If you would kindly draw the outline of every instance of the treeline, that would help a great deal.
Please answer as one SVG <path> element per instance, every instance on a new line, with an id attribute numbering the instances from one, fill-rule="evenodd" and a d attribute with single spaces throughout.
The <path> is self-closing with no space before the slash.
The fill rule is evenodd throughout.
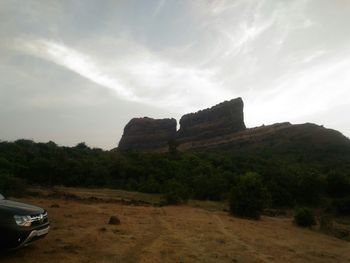
<path id="1" fill-rule="evenodd" d="M 53 142 L 43 143 L 36 143 L 30 140 L 18 140 L 14 142 L 0 142 L 0 192 L 7 194 L 19 193 L 18 189 L 24 189 L 23 183 L 48 186 L 60 185 L 71 186 L 98 187 L 109 187 L 151 193 L 161 193 L 165 195 L 168 202 L 173 203 L 181 202 L 189 199 L 227 200 L 231 198 L 241 198 L 237 194 L 243 189 L 241 196 L 253 190 L 258 185 L 257 199 L 261 201 L 261 206 L 280 207 L 292 207 L 306 205 L 318 206 L 325 205 L 341 214 L 350 214 L 350 157 L 339 153 L 339 159 L 333 150 L 331 160 L 327 160 L 327 153 L 318 152 L 316 156 L 324 156 L 320 159 L 303 156 L 303 151 L 283 154 L 274 154 L 266 151 L 241 153 L 227 151 L 223 152 L 197 153 L 180 153 L 173 149 L 169 154 L 149 154 L 134 152 L 120 153 L 116 151 L 105 151 L 100 149 L 88 147 L 85 143 L 80 143 L 74 147 L 60 147 Z"/>

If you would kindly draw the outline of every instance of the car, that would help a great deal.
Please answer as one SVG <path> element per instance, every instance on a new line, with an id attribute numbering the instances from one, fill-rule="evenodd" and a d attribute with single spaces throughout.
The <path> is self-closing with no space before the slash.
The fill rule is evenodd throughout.
<path id="1" fill-rule="evenodd" d="M 32 242 L 42 238 L 48 234 L 50 227 L 47 211 L 45 209 L 35 206 L 6 199 L 1 193 L 0 195 L 0 250 L 11 250 L 20 248 L 27 245 Z"/>

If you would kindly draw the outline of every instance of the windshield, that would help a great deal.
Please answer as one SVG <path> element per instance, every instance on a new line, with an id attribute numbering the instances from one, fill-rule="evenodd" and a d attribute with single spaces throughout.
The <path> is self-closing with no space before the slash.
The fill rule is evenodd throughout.
<path id="1" fill-rule="evenodd" d="M 1 193 L 0 195 L 0 200 L 4 200 L 5 199 L 3 195 Z"/>

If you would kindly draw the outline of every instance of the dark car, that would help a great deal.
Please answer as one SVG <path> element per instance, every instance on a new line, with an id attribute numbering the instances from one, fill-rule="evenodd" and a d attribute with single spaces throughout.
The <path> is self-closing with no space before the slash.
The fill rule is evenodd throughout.
<path id="1" fill-rule="evenodd" d="M 50 226 L 49 225 L 48 215 L 44 208 L 5 199 L 0 193 L 0 250 L 16 249 L 26 245 L 36 240 L 44 237 L 48 234 Z"/>

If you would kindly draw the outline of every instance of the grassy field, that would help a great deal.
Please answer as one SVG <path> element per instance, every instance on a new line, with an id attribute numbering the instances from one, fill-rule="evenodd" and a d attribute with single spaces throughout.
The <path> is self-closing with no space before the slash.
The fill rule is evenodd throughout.
<path id="1" fill-rule="evenodd" d="M 111 201 L 121 199 L 133 199 L 153 202 L 160 200 L 160 196 L 147 195 L 106 189 L 101 190 L 85 189 L 59 188 L 56 192 L 80 196 L 83 200 L 53 197 L 36 197 L 24 198 L 19 200 L 47 208 L 51 222 L 51 231 L 46 238 L 18 251 L 0 257 L 1 263 L 8 263 L 19 262 L 24 263 L 87 262 L 178 262 L 316 262 L 350 262 L 350 243 L 309 229 L 304 229 L 294 226 L 290 217 L 264 217 L 259 221 L 254 221 L 232 217 L 221 209 L 225 204 L 206 202 L 197 202 L 193 201 L 186 205 L 161 207 L 146 205 L 125 204 Z M 121 225 L 107 225 L 111 215 L 117 215 L 121 221 Z M 53 208 L 51 204 L 58 204 L 60 208 Z M 97 201 L 90 197 L 97 197 Z"/>

